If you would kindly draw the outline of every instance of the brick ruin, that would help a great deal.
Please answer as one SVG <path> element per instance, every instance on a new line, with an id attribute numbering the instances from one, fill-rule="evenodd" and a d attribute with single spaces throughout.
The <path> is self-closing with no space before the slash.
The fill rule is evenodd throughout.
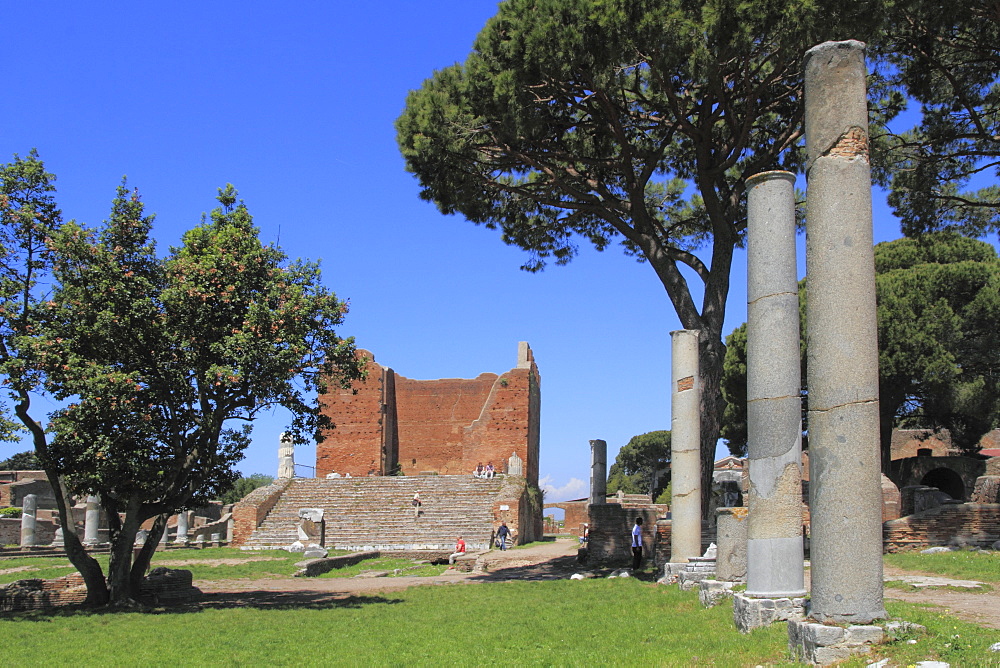
<path id="1" fill-rule="evenodd" d="M 504 472 L 508 459 L 515 453 L 523 462 L 523 474 L 530 485 L 537 486 L 539 445 L 540 377 L 530 348 L 526 342 L 520 342 L 516 367 L 502 374 L 484 373 L 473 379 L 418 380 L 407 378 L 378 363 L 369 351 L 358 351 L 366 360 L 367 379 L 350 390 L 333 389 L 320 397 L 322 411 L 336 427 L 321 434 L 316 451 L 316 475 L 321 478 L 333 473 L 349 474 L 353 477 L 391 474 L 397 469 L 407 476 L 434 473 L 442 475 L 471 474 L 478 463 L 492 462 L 499 472 Z"/>

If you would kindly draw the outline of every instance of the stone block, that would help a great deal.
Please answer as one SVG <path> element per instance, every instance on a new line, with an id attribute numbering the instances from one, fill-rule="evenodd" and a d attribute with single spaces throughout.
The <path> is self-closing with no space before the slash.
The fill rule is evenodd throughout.
<path id="1" fill-rule="evenodd" d="M 702 580 L 699 584 L 699 602 L 704 607 L 714 607 L 724 600 L 733 596 L 733 588 L 736 583 L 716 580 Z"/>
<path id="2" fill-rule="evenodd" d="M 852 625 L 846 629 L 844 641 L 848 646 L 854 646 L 866 644 L 871 645 L 882 643 L 885 635 L 884 631 L 880 626 L 870 625 Z"/>

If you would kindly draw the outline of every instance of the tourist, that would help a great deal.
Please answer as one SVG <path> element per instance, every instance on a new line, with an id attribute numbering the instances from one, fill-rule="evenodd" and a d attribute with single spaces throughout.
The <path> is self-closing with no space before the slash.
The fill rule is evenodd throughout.
<path id="1" fill-rule="evenodd" d="M 484 474 L 484 470 L 483 463 L 479 462 L 473 474 L 475 478 L 482 478 Z"/>
<path id="2" fill-rule="evenodd" d="M 585 523 L 583 525 L 583 531 L 579 539 L 581 547 L 585 546 L 589 539 L 589 524 Z"/>
<path id="3" fill-rule="evenodd" d="M 456 559 L 466 553 L 466 545 L 461 535 L 457 537 L 457 541 L 455 547 L 455 552 L 449 556 L 449 564 L 453 565 Z"/>
<path id="4" fill-rule="evenodd" d="M 636 517 L 634 526 L 632 530 L 631 547 L 633 558 L 633 570 L 638 570 L 642 559 L 642 547 L 643 543 L 642 530 L 643 517 Z"/>
<path id="5" fill-rule="evenodd" d="M 420 509 L 422 504 L 421 500 L 419 496 L 419 491 L 415 493 L 411 503 L 413 508 L 414 514 L 414 519 L 418 518 L 420 513 Z"/>
<path id="6" fill-rule="evenodd" d="M 484 477 L 491 479 L 494 477 L 495 470 L 491 460 L 489 461 L 486 468 Z"/>
<path id="7" fill-rule="evenodd" d="M 498 529 L 496 533 L 497 537 L 497 542 L 501 550 L 502 551 L 506 550 L 506 542 L 510 535 L 510 531 L 505 521 L 503 521 Z"/>

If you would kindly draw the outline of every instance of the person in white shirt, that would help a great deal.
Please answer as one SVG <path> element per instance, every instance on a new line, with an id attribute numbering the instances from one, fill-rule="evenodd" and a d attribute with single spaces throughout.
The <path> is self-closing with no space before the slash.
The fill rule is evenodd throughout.
<path id="1" fill-rule="evenodd" d="M 636 517 L 634 526 L 632 530 L 631 546 L 633 559 L 633 570 L 638 570 L 641 562 L 643 545 L 642 526 L 643 521 L 641 517 Z"/>

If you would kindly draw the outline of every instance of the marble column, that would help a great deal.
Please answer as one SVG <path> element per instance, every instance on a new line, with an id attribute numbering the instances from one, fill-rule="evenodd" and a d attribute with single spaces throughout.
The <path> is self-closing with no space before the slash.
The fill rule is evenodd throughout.
<path id="1" fill-rule="evenodd" d="M 701 555 L 701 486 L 700 419 L 699 332 L 695 330 L 678 330 L 671 333 L 672 340 L 671 471 L 671 563 L 681 563 Z"/>
<path id="2" fill-rule="evenodd" d="M 84 539 L 83 544 L 87 546 L 95 546 L 100 543 L 99 532 L 100 514 L 101 508 L 99 502 L 99 497 L 92 495 L 87 497 L 86 501 L 85 524 Z"/>
<path id="3" fill-rule="evenodd" d="M 802 597 L 805 593 L 803 563 L 801 469 L 800 332 L 796 256 L 794 175 L 783 170 L 754 175 L 747 180 L 748 246 L 747 409 L 749 477 L 747 535 L 747 596 L 762 598 Z"/>
<path id="4" fill-rule="evenodd" d="M 807 319 L 811 534 L 811 614 L 815 620 L 864 624 L 886 616 L 883 600 L 877 333 L 864 44 L 852 41 L 822 43 L 805 53 L 804 90 L 808 188 L 807 205 Z"/>
<path id="5" fill-rule="evenodd" d="M 177 514 L 177 520 L 175 544 L 186 544 L 189 542 L 188 537 L 188 531 L 189 527 L 188 522 L 188 511 L 182 511 Z"/>
<path id="6" fill-rule="evenodd" d="M 22 510 L 20 534 L 20 547 L 32 547 L 36 546 L 37 497 L 35 494 L 28 494 L 23 498 L 22 505 Z"/>
<path id="7" fill-rule="evenodd" d="M 602 504 L 606 503 L 607 489 L 607 446 L 606 441 L 597 439 L 598 440 L 590 440 L 591 452 L 590 496 L 589 504 Z"/>
<path id="8" fill-rule="evenodd" d="M 163 532 L 160 539 L 160 545 L 163 547 L 161 548 L 165 550 L 168 543 L 169 525 L 169 515 L 164 525 Z"/>

